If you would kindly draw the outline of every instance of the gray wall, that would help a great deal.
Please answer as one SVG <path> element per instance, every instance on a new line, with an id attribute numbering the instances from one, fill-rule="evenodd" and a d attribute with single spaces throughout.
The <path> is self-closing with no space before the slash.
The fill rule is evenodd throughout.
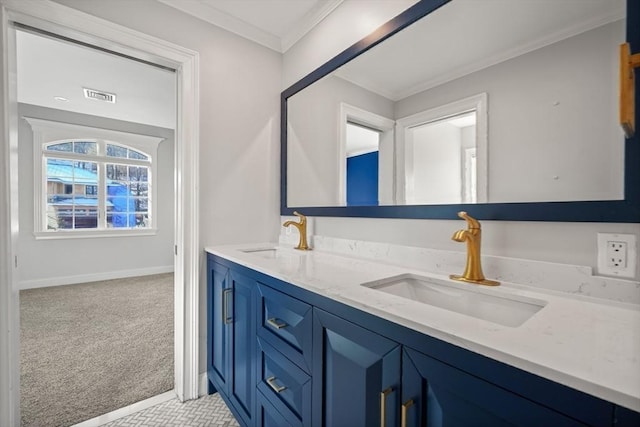
<path id="1" fill-rule="evenodd" d="M 483 221 L 483 254 L 592 266 L 597 266 L 596 233 L 601 232 L 632 233 L 640 237 L 640 224 L 531 222 Z M 373 26 L 382 24 L 396 15 L 414 2 L 381 2 L 379 6 L 377 1 L 372 0 L 346 1 L 331 15 L 284 54 L 283 90 L 366 35 L 367 29 L 357 30 L 355 25 L 344 25 L 359 16 L 367 17 Z M 417 220 L 350 218 L 320 218 L 315 218 L 315 233 L 321 235 L 450 250 L 463 252 L 465 247 L 450 240 L 452 233 L 462 225 L 459 220 Z"/>
<path id="2" fill-rule="evenodd" d="M 25 104 L 19 104 L 19 225 L 20 289 L 74 283 L 102 279 L 173 271 L 174 209 L 174 143 L 173 130 L 167 129 Z M 32 128 L 22 117 L 35 118 L 166 138 L 158 147 L 157 164 L 157 175 L 154 179 L 158 189 L 157 211 L 155 217 L 158 230 L 157 235 L 147 236 L 88 238 L 37 240 L 34 236 L 34 148 Z"/>

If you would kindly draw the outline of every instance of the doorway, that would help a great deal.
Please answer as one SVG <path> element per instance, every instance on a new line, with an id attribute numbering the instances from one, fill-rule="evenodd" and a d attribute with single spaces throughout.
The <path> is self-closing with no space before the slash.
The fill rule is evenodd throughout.
<path id="1" fill-rule="evenodd" d="M 175 243 L 175 371 L 176 385 L 175 392 L 181 401 L 198 397 L 198 263 L 199 253 L 197 211 L 198 96 L 197 91 L 197 53 L 79 12 L 70 14 L 67 8 L 52 2 L 25 2 L 6 0 L 2 7 L 2 42 L 5 55 L 3 62 L 3 104 L 8 115 L 2 119 L 2 127 L 5 137 L 1 140 L 3 157 L 7 159 L 3 177 L 10 185 L 1 187 L 0 194 L 8 203 L 3 207 L 3 222 L 0 229 L 4 241 L 10 243 L 0 249 L 2 264 L 2 282 L 7 284 L 0 292 L 3 315 L 0 341 L 4 344 L 0 357 L 0 425 L 19 425 L 19 356 L 19 338 L 15 331 L 19 330 L 18 307 L 18 278 L 19 252 L 16 238 L 19 231 L 17 219 L 18 210 L 17 131 L 17 102 L 15 87 L 7 84 L 15 69 L 15 31 L 10 23 L 20 23 L 85 43 L 96 45 L 136 58 L 143 58 L 178 70 L 178 102 L 176 144 L 176 170 L 181 179 L 176 182 Z"/>
<path id="2" fill-rule="evenodd" d="M 173 277 L 174 195 L 175 71 L 139 62 L 16 25 L 17 82 L 20 198 L 19 269 L 21 341 L 21 425 L 26 426 L 69 425 L 90 419 L 173 390 Z M 42 394 L 42 388 L 56 392 Z"/>

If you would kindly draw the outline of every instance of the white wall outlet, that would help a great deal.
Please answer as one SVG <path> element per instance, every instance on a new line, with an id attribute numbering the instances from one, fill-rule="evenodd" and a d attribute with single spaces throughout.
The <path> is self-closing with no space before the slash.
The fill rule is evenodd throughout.
<path id="1" fill-rule="evenodd" d="M 636 236 L 632 234 L 620 234 L 598 233 L 597 237 L 598 249 L 598 273 L 602 275 L 607 275 L 619 277 L 632 278 L 636 276 L 637 257 Z"/>
<path id="2" fill-rule="evenodd" d="M 607 241 L 606 246 L 606 253 L 607 265 L 609 268 L 618 269 L 618 268 L 622 269 L 626 268 L 627 264 L 627 258 L 628 252 L 627 243 L 624 241 Z"/>

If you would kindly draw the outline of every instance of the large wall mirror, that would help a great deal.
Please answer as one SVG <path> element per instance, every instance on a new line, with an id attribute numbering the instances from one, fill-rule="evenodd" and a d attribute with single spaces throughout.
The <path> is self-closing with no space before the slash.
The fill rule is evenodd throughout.
<path id="1" fill-rule="evenodd" d="M 467 209 L 480 219 L 515 220 L 640 222 L 640 137 L 626 139 L 618 121 L 619 71 L 618 46 L 628 39 L 634 52 L 640 48 L 640 7 L 627 0 L 569 0 L 545 2 L 534 0 L 423 0 L 282 93 L 282 215 L 299 210 L 307 215 L 412 218 L 455 218 L 457 210 Z"/>

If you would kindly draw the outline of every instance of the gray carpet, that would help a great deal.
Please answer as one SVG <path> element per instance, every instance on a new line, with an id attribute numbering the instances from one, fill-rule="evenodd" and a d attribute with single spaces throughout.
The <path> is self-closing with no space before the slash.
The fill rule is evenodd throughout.
<path id="1" fill-rule="evenodd" d="M 68 426 L 103 414 L 172 389 L 174 385 L 173 323 L 174 299 L 173 273 L 20 291 L 21 341 L 21 400 L 22 426 Z"/>

